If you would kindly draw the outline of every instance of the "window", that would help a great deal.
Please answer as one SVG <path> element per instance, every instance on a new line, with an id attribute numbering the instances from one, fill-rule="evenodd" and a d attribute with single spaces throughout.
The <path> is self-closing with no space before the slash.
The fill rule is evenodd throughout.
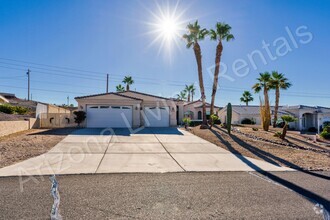
<path id="1" fill-rule="evenodd" d="M 167 109 L 165 107 L 161 107 L 158 109 L 165 110 Z"/>
<path id="2" fill-rule="evenodd" d="M 120 106 L 111 106 L 112 109 L 120 109 Z"/>
<path id="3" fill-rule="evenodd" d="M 200 111 L 198 111 L 198 120 L 202 119 L 202 112 Z"/>
<path id="4" fill-rule="evenodd" d="M 156 107 L 151 107 L 148 109 L 156 109 Z"/>
<path id="5" fill-rule="evenodd" d="M 96 109 L 99 107 L 97 106 L 91 106 L 88 108 Z"/>
<path id="6" fill-rule="evenodd" d="M 122 109 L 130 109 L 130 107 L 127 107 L 123 106 Z"/>
<path id="7" fill-rule="evenodd" d="M 105 109 L 109 108 L 109 106 L 100 106 L 101 109 Z"/>

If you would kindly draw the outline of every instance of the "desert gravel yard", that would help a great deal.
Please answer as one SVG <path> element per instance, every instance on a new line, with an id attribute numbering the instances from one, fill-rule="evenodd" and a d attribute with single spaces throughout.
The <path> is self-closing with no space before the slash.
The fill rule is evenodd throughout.
<path id="1" fill-rule="evenodd" d="M 320 171 L 322 170 L 326 171 L 330 171 L 330 147 L 310 142 L 296 134 L 288 134 L 288 139 L 289 143 L 293 143 L 302 147 L 302 150 L 281 144 L 276 144 L 266 141 L 260 140 L 256 140 L 245 135 L 248 134 L 252 134 L 260 138 L 281 142 L 279 138 L 274 137 L 274 131 L 265 132 L 260 129 L 257 131 L 252 131 L 252 128 L 242 127 L 237 127 L 242 133 L 234 132 L 229 136 L 226 129 L 216 126 L 210 130 L 208 129 L 202 130 L 197 127 L 192 128 L 191 132 L 196 135 L 217 145 L 236 154 L 239 154 L 271 163 L 279 165 L 286 166 L 297 169 Z"/>
<path id="2" fill-rule="evenodd" d="M 34 157 L 42 154 L 46 152 L 55 146 L 59 142 L 76 129 L 74 128 L 64 128 L 62 129 L 34 129 L 22 132 L 17 133 L 0 138 L 0 168 Z"/>

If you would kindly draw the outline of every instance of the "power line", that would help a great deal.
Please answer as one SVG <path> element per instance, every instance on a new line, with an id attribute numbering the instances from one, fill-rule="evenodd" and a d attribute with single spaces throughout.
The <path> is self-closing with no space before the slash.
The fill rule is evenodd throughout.
<path id="1" fill-rule="evenodd" d="M 46 68 L 32 67 L 38 69 L 43 69 L 49 71 L 55 71 L 62 72 L 68 74 L 63 74 L 33 70 L 34 73 L 52 75 L 71 78 L 77 78 L 91 80 L 100 81 L 104 82 L 105 81 L 97 76 L 92 76 L 84 74 L 78 73 L 68 72 L 67 71 L 51 70 Z M 51 67 L 53 68 L 66 69 L 75 71 L 79 71 L 93 73 L 102 74 L 104 78 L 104 73 L 94 71 L 90 71 L 72 68 L 43 64 L 30 62 L 18 60 L 4 58 L 0 58 L 2 60 L 6 60 L 31 64 Z M 289 92 L 285 92 L 284 96 L 301 97 L 314 97 L 329 98 L 328 94 L 313 93 Z M 229 91 L 242 92 L 242 90 L 251 90 L 251 88 L 244 88 L 230 87 L 220 86 L 220 90 Z M 163 83 L 159 83 L 160 80 L 162 82 L 167 81 L 171 81 L 173 80 L 162 80 L 143 77 L 134 76 L 135 78 L 139 78 L 147 80 L 158 81 L 151 84 L 161 85 Z M 165 85 L 172 86 L 183 87 L 187 83 L 183 82 L 183 84 L 168 83 Z M 12 69 L 15 70 L 24 71 L 24 69 L 17 68 L 13 67 L 4 66 L 0 66 L 2 68 Z M 8 63 L 0 62 L 1 63 L 17 66 L 22 66 L 26 67 L 26 65 Z M 20 78 L 20 76 L 13 77 L 4 77 L 0 79 L 9 79 Z M 138 84 L 143 84 L 150 85 L 150 82 L 143 83 L 139 82 Z M 113 81 L 121 82 L 121 79 L 114 79 Z M 211 88 L 212 86 L 207 85 L 205 88 Z M 178 82 L 180 81 L 172 81 L 174 82 Z"/>

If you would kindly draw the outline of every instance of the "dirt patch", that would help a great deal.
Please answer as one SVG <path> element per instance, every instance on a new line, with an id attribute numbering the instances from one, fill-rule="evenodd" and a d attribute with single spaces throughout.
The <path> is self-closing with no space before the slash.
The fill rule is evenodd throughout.
<path id="1" fill-rule="evenodd" d="M 45 153 L 55 146 L 59 142 L 76 129 L 74 128 L 62 128 L 60 129 L 34 129 L 17 133 L 0 138 L 0 168 L 34 157 Z"/>
<path id="2" fill-rule="evenodd" d="M 268 162 L 278 165 L 285 166 L 297 169 L 310 170 L 323 170 L 330 171 L 330 153 L 324 152 L 325 146 L 321 147 L 323 153 L 313 151 L 306 149 L 297 149 L 287 146 L 254 139 L 233 131 L 230 136 L 225 129 L 217 127 L 213 127 L 213 129 L 208 129 L 202 130 L 197 127 L 192 128 L 191 132 L 196 135 L 217 145 L 236 154 L 239 154 Z M 254 131 L 250 128 L 247 128 L 255 135 L 257 133 L 264 138 L 272 139 L 274 132 Z M 314 146 L 301 138 L 295 142 L 307 147 L 320 149 L 319 145 Z M 243 131 L 240 126 L 240 131 Z"/>

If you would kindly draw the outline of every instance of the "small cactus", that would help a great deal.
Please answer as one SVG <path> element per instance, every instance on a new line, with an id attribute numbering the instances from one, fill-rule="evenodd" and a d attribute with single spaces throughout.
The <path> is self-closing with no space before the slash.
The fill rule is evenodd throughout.
<path id="1" fill-rule="evenodd" d="M 227 108 L 227 128 L 228 134 L 231 134 L 231 130 L 232 114 L 232 108 L 231 103 L 228 103 Z"/>

